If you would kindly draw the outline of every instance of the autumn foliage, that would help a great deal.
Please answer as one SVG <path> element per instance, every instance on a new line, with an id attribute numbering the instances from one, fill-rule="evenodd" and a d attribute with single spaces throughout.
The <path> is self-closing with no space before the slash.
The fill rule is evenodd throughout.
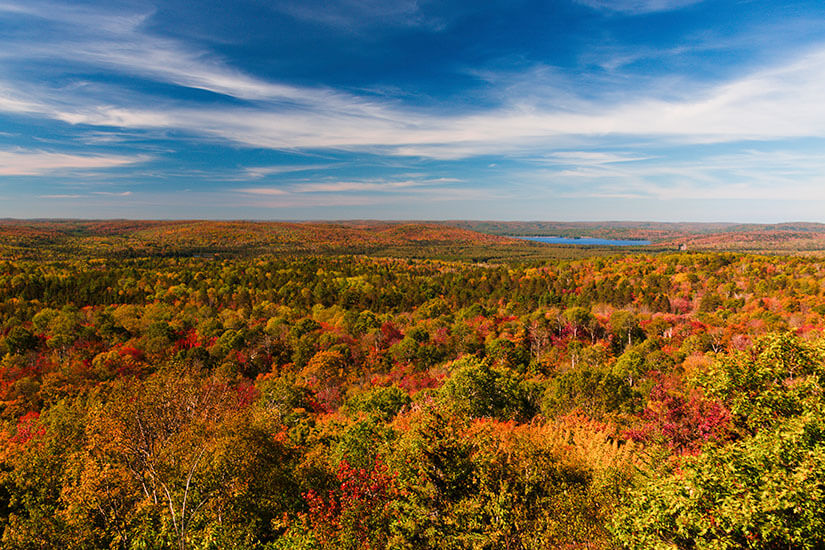
<path id="1" fill-rule="evenodd" d="M 313 241 L 303 224 L 272 225 L 135 222 L 74 228 L 130 254 L 60 261 L 0 260 L 0 542 L 2 548 L 255 548 L 667 548 L 816 547 L 822 530 L 823 428 L 825 262 L 812 258 L 781 258 L 734 254 L 632 255 L 549 261 L 471 262 L 323 254 L 324 244 L 357 232 L 366 246 L 468 238 L 436 227 L 326 225 Z M 315 253 L 202 257 L 193 246 L 229 235 L 253 246 L 303 240 Z M 28 245 L 53 238 L 68 247 L 74 242 L 65 225 L 30 227 L 16 236 Z"/>

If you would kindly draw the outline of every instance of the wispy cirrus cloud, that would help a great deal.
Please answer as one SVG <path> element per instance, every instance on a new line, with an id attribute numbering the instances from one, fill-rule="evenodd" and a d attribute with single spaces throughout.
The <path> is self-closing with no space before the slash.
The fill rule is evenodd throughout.
<path id="1" fill-rule="evenodd" d="M 437 18 L 427 17 L 421 12 L 421 0 L 398 0 L 391 2 L 383 0 L 344 0 L 336 2 L 328 2 L 317 0 L 280 0 L 272 3 L 272 8 L 301 20 L 313 22 L 347 32 L 355 32 L 378 25 L 383 26 L 390 25 L 404 27 L 423 27 L 437 30 L 443 28 L 444 22 Z"/>
<path id="2" fill-rule="evenodd" d="M 45 106 L 36 104 L 25 100 L 20 97 L 15 97 L 11 91 L 4 89 L 0 86 L 0 112 L 14 113 L 18 113 L 22 114 L 27 113 L 41 113 L 46 110 Z"/>
<path id="3" fill-rule="evenodd" d="M 236 189 L 240 193 L 256 195 L 284 195 L 308 193 L 357 193 L 361 192 L 380 193 L 395 193 L 460 183 L 463 181 L 456 178 L 431 178 L 429 179 L 381 180 L 311 182 L 304 181 L 292 183 L 281 187 L 253 187 Z"/>
<path id="4" fill-rule="evenodd" d="M 326 170 L 341 166 L 341 162 L 336 164 L 318 164 L 296 165 L 253 166 L 245 168 L 243 174 L 246 179 L 260 179 L 270 176 L 283 174 L 309 171 Z"/>
<path id="5" fill-rule="evenodd" d="M 322 87 L 299 87 L 260 79 L 232 67 L 220 57 L 207 50 L 194 48 L 179 41 L 154 35 L 144 30 L 145 22 L 153 13 L 108 13 L 46 2 L 33 1 L 24 5 L 10 2 L 0 4 L 0 12 L 7 11 L 52 22 L 63 30 L 50 35 L 5 39 L 0 62 L 46 61 L 50 63 L 60 60 L 72 66 L 94 67 L 180 86 L 203 90 L 243 100 L 268 102 L 273 109 L 305 105 L 336 110 L 344 107 L 378 115 L 370 101 Z M 9 106 L 21 112 L 38 110 L 35 105 L 18 99 L 9 99 Z M 100 105 L 101 110 L 115 117 L 119 111 L 116 106 Z M 77 120 L 66 114 L 66 121 Z"/>
<path id="6" fill-rule="evenodd" d="M 62 193 L 44 194 L 38 195 L 39 198 L 48 199 L 75 199 L 95 197 L 128 197 L 132 195 L 132 191 L 116 192 L 95 191 L 88 193 Z"/>
<path id="7" fill-rule="evenodd" d="M 49 118 L 76 125 L 132 130 L 156 130 L 181 132 L 193 138 L 218 139 L 246 146 L 284 150 L 327 149 L 374 151 L 384 154 L 449 159 L 525 151 L 547 146 L 556 147 L 573 136 L 608 145 L 612 136 L 662 137 L 684 143 L 694 143 L 825 135 L 825 105 L 820 99 L 825 80 L 825 46 L 783 64 L 755 72 L 730 82 L 685 90 L 682 96 L 663 99 L 654 95 L 612 96 L 610 101 L 581 98 L 546 71 L 527 71 L 517 83 L 499 82 L 487 75 L 500 105 L 466 114 L 403 107 L 396 102 L 320 88 L 287 85 L 250 76 L 228 65 L 219 57 L 146 32 L 143 25 L 149 13 L 116 15 L 42 3 L 28 5 L 6 2 L 0 8 L 70 26 L 72 39 L 58 38 L 37 43 L 11 41 L 0 56 L 0 63 L 61 58 L 67 63 L 135 75 L 169 84 L 206 90 L 246 101 L 245 105 L 193 102 L 170 97 L 153 97 L 111 84 L 54 87 L 43 83 L 0 82 L 0 111 Z M 676 8 L 687 2 L 662 0 L 602 2 L 591 0 L 592 4 L 620 11 Z M 248 175 L 253 178 L 267 174 L 252 167 Z"/>
<path id="8" fill-rule="evenodd" d="M 93 169 L 98 170 L 104 170 L 126 166 L 148 161 L 149 157 L 144 156 L 132 157 L 117 155 L 79 155 L 18 149 L 4 151 L 0 150 L 0 176 L 39 176 L 68 171 Z"/>
<path id="9" fill-rule="evenodd" d="M 252 188 L 245 188 L 237 189 L 238 192 L 248 194 L 254 195 L 271 196 L 283 196 L 291 194 L 288 190 L 279 188 L 267 187 L 254 187 Z"/>
<path id="10" fill-rule="evenodd" d="M 127 197 L 132 195 L 132 191 L 115 192 L 99 191 L 95 191 L 90 194 L 96 195 L 114 197 Z"/>
<path id="11" fill-rule="evenodd" d="M 553 164 L 574 164 L 578 166 L 594 165 L 598 166 L 617 163 L 636 162 L 649 160 L 654 157 L 625 152 L 582 151 L 559 151 L 547 154 L 543 157 L 531 159 L 534 162 L 545 162 Z"/>
<path id="12" fill-rule="evenodd" d="M 304 105 L 284 110 L 261 101 L 244 107 L 192 105 L 173 100 L 155 102 L 156 108 L 146 107 L 144 97 L 127 95 L 118 105 L 107 104 L 84 91 L 65 90 L 58 102 L 53 91 L 34 96 L 28 108 L 37 110 L 39 115 L 78 125 L 113 127 L 123 129 L 159 129 L 185 132 L 195 137 L 216 138 L 248 146 L 287 150 L 312 149 L 372 150 L 396 155 L 441 158 L 462 158 L 476 155 L 519 151 L 577 136 L 609 144 L 611 136 L 662 137 L 682 143 L 703 143 L 825 135 L 825 104 L 821 100 L 821 91 L 825 85 L 825 48 L 819 48 L 786 64 L 754 72 L 731 82 L 694 90 L 679 99 L 664 100 L 656 97 L 629 97 L 609 105 L 592 101 L 580 101 L 574 108 L 560 111 L 547 106 L 535 107 L 515 96 L 499 107 L 464 115 L 446 114 L 403 108 L 391 103 L 372 101 L 367 105 L 362 99 L 340 96 L 335 102 L 314 101 L 310 92 Z"/>
<path id="13" fill-rule="evenodd" d="M 618 12 L 631 15 L 667 11 L 671 11 L 679 9 L 702 2 L 704 0 L 575 0 L 578 2 L 595 9 L 613 12 Z"/>
<path id="14" fill-rule="evenodd" d="M 394 192 L 400 190 L 408 190 L 412 188 L 423 188 L 438 185 L 452 184 L 461 182 L 462 180 L 455 178 L 434 178 L 436 179 L 418 180 L 386 181 L 339 181 L 328 183 L 307 183 L 295 188 L 296 192 L 308 193 L 325 192 Z"/>
<path id="15" fill-rule="evenodd" d="M 547 189 L 547 182 L 551 182 L 558 196 L 568 198 L 599 197 L 675 200 L 825 200 L 825 159 L 804 151 L 782 150 L 769 151 L 746 149 L 729 153 L 704 155 L 700 162 L 666 156 L 615 163 L 571 163 L 561 159 L 553 166 L 549 158 L 546 167 L 522 173 L 520 177 L 535 189 Z"/>
<path id="16" fill-rule="evenodd" d="M 242 202 L 233 204 L 280 209 L 291 208 L 357 206 L 376 205 L 403 205 L 444 202 L 462 200 L 505 199 L 506 194 L 484 187 L 433 187 L 424 189 L 416 186 L 398 187 L 389 192 L 376 192 L 370 189 L 349 189 L 351 182 L 337 182 L 328 184 L 330 189 L 325 191 L 320 187 L 312 192 L 300 192 L 297 186 L 292 192 L 275 188 L 238 189 L 240 196 L 247 195 L 255 198 L 254 202 L 246 203 Z M 354 191 L 371 191 L 369 192 L 352 192 Z"/>

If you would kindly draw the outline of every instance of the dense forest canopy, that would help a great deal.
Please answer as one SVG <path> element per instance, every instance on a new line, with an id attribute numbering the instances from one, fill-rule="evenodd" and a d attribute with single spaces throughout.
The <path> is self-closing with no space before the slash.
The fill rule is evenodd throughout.
<path id="1" fill-rule="evenodd" d="M 823 496 L 825 347 L 825 261 L 814 258 L 709 253 L 629 254 L 570 259 L 482 262 L 326 254 L 254 254 L 232 257 L 152 256 L 121 258 L 102 253 L 100 258 L 0 260 L 0 534 L 3 548 L 777 548 L 814 548 L 821 544 Z"/>

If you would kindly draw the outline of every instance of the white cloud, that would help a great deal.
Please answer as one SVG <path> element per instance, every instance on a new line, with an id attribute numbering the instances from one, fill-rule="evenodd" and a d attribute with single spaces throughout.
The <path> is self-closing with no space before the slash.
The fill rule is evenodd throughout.
<path id="1" fill-rule="evenodd" d="M 248 194 L 259 195 L 287 195 L 290 193 L 285 190 L 277 188 L 243 188 L 236 190 L 239 192 Z"/>
<path id="2" fill-rule="evenodd" d="M 99 191 L 86 194 L 71 193 L 71 194 L 64 193 L 54 194 L 46 194 L 38 195 L 38 198 L 51 199 L 66 199 L 89 198 L 93 196 L 116 197 L 127 197 L 132 195 L 132 191 L 118 192 L 110 192 Z"/>
<path id="3" fill-rule="evenodd" d="M 284 165 L 247 167 L 244 171 L 244 175 L 245 179 L 260 179 L 269 176 L 282 174 L 308 171 L 325 170 L 339 166 L 341 164 L 317 164 L 315 165 L 309 164 L 307 165 Z"/>
<path id="4" fill-rule="evenodd" d="M 200 89 L 241 99 L 284 103 L 289 107 L 295 105 L 325 105 L 334 110 L 343 106 L 353 109 L 359 105 L 366 113 L 371 111 L 370 102 L 322 88 L 299 87 L 264 81 L 244 73 L 227 65 L 223 60 L 207 51 L 192 49 L 178 41 L 149 34 L 141 28 L 152 13 L 112 14 L 49 3 L 35 2 L 30 5 L 7 3 L 0 4 L 0 11 L 7 11 L 48 20 L 63 27 L 64 33 L 55 33 L 55 37 L 39 36 L 37 41 L 5 39 L 0 60 L 62 60 L 112 70 L 130 76 L 139 76 L 186 87 Z"/>
<path id="5" fill-rule="evenodd" d="M 692 93 L 678 101 L 639 97 L 612 105 L 582 102 L 577 111 L 557 111 L 520 104 L 467 115 L 447 116 L 403 109 L 388 103 L 373 103 L 366 107 L 364 101 L 313 102 L 284 111 L 264 103 L 248 107 L 193 107 L 175 102 L 156 108 L 138 107 L 137 103 L 114 106 L 90 102 L 87 94 L 66 92 L 59 103 L 54 102 L 41 114 L 71 123 L 136 129 L 170 129 L 232 141 L 244 145 L 277 149 L 321 149 L 328 148 L 381 151 L 403 156 L 423 156 L 435 158 L 460 158 L 483 154 L 499 154 L 550 145 L 558 146 L 575 135 L 607 143 L 611 136 L 663 137 L 682 143 L 706 143 L 825 135 L 825 102 L 821 102 L 821 90 L 825 88 L 825 48 L 802 57 L 792 63 L 755 73 L 732 82 Z"/>
<path id="6" fill-rule="evenodd" d="M 74 25 L 80 27 L 93 28 L 96 33 L 120 33 L 132 31 L 140 25 L 152 14 L 151 10 L 146 12 L 126 14 L 120 13 L 108 13 L 97 8 L 89 8 L 81 5 L 69 3 L 34 0 L 28 0 L 24 3 L 12 1 L 0 1 L 0 11 L 14 15 L 31 17 Z"/>
<path id="7" fill-rule="evenodd" d="M 576 0 L 580 3 L 595 9 L 630 14 L 642 14 L 656 12 L 677 10 L 704 1 L 702 0 Z"/>
<path id="8" fill-rule="evenodd" d="M 395 0 L 391 2 L 384 0 L 341 0 L 334 2 L 319 0 L 284 0 L 273 3 L 273 8 L 301 20 L 309 21 L 346 31 L 355 32 L 368 27 L 382 26 L 425 27 L 435 30 L 443 28 L 444 23 L 438 19 L 425 17 L 420 10 L 421 0 Z"/>
<path id="9" fill-rule="evenodd" d="M 16 94 L 0 85 L 0 112 L 17 113 L 22 113 L 41 112 L 46 108 L 42 105 L 36 104 L 16 96 Z"/>
<path id="10" fill-rule="evenodd" d="M 412 188 L 418 188 L 460 182 L 461 180 L 450 178 L 438 178 L 429 180 L 377 181 L 339 181 L 327 183 L 307 183 L 294 186 L 294 191 L 304 193 L 329 192 L 395 192 L 399 190 L 408 190 Z"/>
<path id="11" fill-rule="evenodd" d="M 93 195 L 97 195 L 115 197 L 125 197 L 133 195 L 131 191 L 117 192 L 111 192 L 97 191 L 92 193 Z"/>
<path id="12" fill-rule="evenodd" d="M 705 156 L 699 161 L 663 157 L 628 163 L 584 164 L 572 168 L 566 161 L 559 162 L 555 167 L 523 172 L 518 176 L 531 185 L 534 192 L 547 192 L 550 188 L 558 196 L 569 198 L 602 197 L 625 198 L 650 198 L 660 200 L 682 200 L 693 199 L 716 200 L 825 200 L 825 158 L 803 152 L 746 150 L 740 152 Z"/>
<path id="13" fill-rule="evenodd" d="M 546 155 L 544 158 L 532 159 L 537 162 L 545 162 L 557 164 L 598 165 L 629 162 L 635 162 L 649 160 L 653 157 L 629 153 L 619 153 L 595 151 L 559 151 Z"/>
<path id="14" fill-rule="evenodd" d="M 129 157 L 113 155 L 103 156 L 95 156 L 77 155 L 17 149 L 15 150 L 0 151 L 0 176 L 35 176 L 53 174 L 57 172 L 87 169 L 110 169 L 148 161 L 148 156 Z"/>
<path id="15" fill-rule="evenodd" d="M 430 178 L 432 179 L 404 180 L 371 180 L 351 181 L 303 182 L 292 183 L 284 187 L 253 187 L 237 189 L 240 193 L 259 195 L 290 195 L 306 193 L 353 193 L 364 192 L 393 193 L 414 191 L 425 187 L 429 191 L 432 186 L 443 186 L 447 184 L 459 183 L 463 180 L 452 178 Z"/>
<path id="16" fill-rule="evenodd" d="M 379 205 L 404 205 L 452 201 L 464 201 L 489 199 L 500 200 L 504 198 L 501 194 L 489 189 L 476 187 L 472 188 L 438 187 L 426 188 L 396 188 L 394 193 L 351 193 L 345 184 L 338 188 L 331 186 L 329 191 L 323 192 L 319 189 L 315 192 L 299 192 L 296 185 L 296 192 L 272 193 L 271 200 L 265 200 L 266 192 L 260 192 L 267 188 L 238 189 L 243 194 L 249 194 L 255 197 L 254 202 L 242 202 L 231 203 L 235 206 L 267 208 L 304 208 Z"/>

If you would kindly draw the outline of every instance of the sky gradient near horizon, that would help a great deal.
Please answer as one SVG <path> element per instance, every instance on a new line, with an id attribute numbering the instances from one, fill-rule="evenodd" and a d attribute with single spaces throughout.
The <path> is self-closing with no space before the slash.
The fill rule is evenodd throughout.
<path id="1" fill-rule="evenodd" d="M 0 217 L 127 218 L 621 220 L 769 222 L 825 219 L 825 3 L 818 1 L 712 0 L 506 0 L 472 1 L 384 0 L 84 1 L 0 0 Z"/>

